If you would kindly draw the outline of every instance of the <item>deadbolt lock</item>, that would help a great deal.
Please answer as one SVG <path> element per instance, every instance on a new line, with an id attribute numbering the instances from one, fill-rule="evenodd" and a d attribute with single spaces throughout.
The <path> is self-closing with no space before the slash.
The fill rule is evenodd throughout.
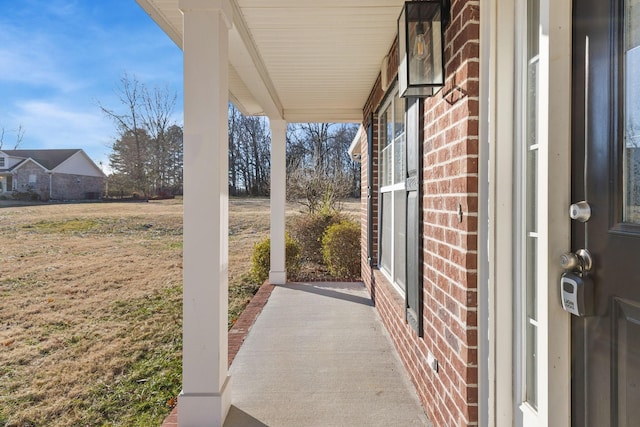
<path id="1" fill-rule="evenodd" d="M 581 201 L 571 205 L 569 211 L 571 219 L 576 220 L 582 222 L 586 222 L 590 219 L 591 215 L 591 209 L 589 204 L 585 201 Z"/>

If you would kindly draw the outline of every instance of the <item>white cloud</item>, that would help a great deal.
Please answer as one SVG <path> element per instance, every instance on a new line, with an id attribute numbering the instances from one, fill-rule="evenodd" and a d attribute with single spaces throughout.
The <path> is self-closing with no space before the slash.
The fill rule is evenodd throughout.
<path id="1" fill-rule="evenodd" d="M 0 49 L 0 80 L 12 83 L 20 83 L 34 87 L 47 87 L 57 91 L 66 92 L 71 92 L 82 88 L 84 84 L 76 79 L 70 79 L 69 76 L 59 70 L 45 57 L 34 52 L 29 55 L 22 55 Z"/>
<path id="2" fill-rule="evenodd" d="M 16 114 L 25 128 L 24 140 L 21 148 L 82 148 L 97 164 L 101 161 L 107 163 L 111 145 L 115 131 L 113 125 L 103 117 L 96 107 L 95 111 L 80 110 L 62 103 L 55 103 L 48 101 L 31 100 L 18 103 L 19 110 Z"/>
<path id="3" fill-rule="evenodd" d="M 55 34 L 45 34 L 32 29 L 29 31 L 25 28 L 3 25 L 0 31 L 0 81 L 25 84 L 34 87 L 48 87 L 55 91 L 70 92 L 79 89 L 85 85 L 77 76 L 72 76 L 64 65 L 67 53 L 63 51 L 62 44 L 56 40 Z"/>

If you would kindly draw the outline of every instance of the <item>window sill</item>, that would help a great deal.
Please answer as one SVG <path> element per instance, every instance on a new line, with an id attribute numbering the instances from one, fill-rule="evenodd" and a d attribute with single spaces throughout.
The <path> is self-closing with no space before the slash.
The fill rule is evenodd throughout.
<path id="1" fill-rule="evenodd" d="M 404 318 L 405 301 L 404 296 L 390 281 L 384 272 L 377 268 L 373 270 L 377 292 L 380 292 L 385 295 L 385 299 L 392 304 L 392 309 Z"/>

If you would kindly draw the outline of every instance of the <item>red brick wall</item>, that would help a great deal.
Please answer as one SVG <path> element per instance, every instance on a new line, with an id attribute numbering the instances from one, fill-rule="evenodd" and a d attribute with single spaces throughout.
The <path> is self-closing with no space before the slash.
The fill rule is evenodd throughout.
<path id="1" fill-rule="evenodd" d="M 404 300 L 379 271 L 368 268 L 366 252 L 367 237 L 366 206 L 363 211 L 363 279 L 374 297 L 377 308 L 416 387 L 427 414 L 436 426 L 466 426 L 477 425 L 478 412 L 477 361 L 477 255 L 479 60 L 479 1 L 453 0 L 451 12 L 452 19 L 445 33 L 446 86 L 434 96 L 424 100 L 423 182 L 423 305 L 424 337 L 419 337 L 404 321 Z M 378 80 L 364 109 L 375 112 L 383 96 Z M 366 138 L 362 140 L 363 165 L 362 169 L 363 197 L 365 201 L 367 183 Z M 433 353 L 439 364 L 438 372 L 434 372 L 426 363 L 428 353 Z M 374 153 L 377 154 L 377 133 L 374 133 Z M 375 181 L 374 194 L 379 190 Z M 373 219 L 377 224 L 377 212 Z"/>

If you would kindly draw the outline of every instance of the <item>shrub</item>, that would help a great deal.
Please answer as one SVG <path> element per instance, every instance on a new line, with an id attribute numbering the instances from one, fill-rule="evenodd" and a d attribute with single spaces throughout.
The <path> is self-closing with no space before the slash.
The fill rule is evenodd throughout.
<path id="1" fill-rule="evenodd" d="M 326 231 L 322 239 L 322 252 L 324 261 L 332 275 L 337 278 L 346 279 L 352 279 L 360 277 L 361 270 L 360 257 L 360 228 L 359 224 L 351 220 L 345 220 L 337 224 L 331 225 Z"/>
<path id="2" fill-rule="evenodd" d="M 310 212 L 294 217 L 291 228 L 291 232 L 292 236 L 299 245 L 301 252 L 301 256 L 303 260 L 323 264 L 322 245 L 322 239 L 328 227 L 347 219 L 346 215 L 335 210 L 329 209 L 323 209 L 315 213 Z"/>
<path id="3" fill-rule="evenodd" d="M 251 274 L 255 282 L 262 283 L 268 279 L 270 268 L 270 238 L 265 238 L 254 245 L 254 250 L 252 258 L 252 263 Z M 300 247 L 287 233 L 285 236 L 285 268 L 288 275 L 295 276 L 298 272 L 300 268 Z"/>
<path id="4" fill-rule="evenodd" d="M 40 200 L 40 198 L 39 194 L 30 189 L 26 190 L 28 191 L 20 192 L 13 192 L 11 197 L 15 200 L 24 201 L 36 201 Z"/>

